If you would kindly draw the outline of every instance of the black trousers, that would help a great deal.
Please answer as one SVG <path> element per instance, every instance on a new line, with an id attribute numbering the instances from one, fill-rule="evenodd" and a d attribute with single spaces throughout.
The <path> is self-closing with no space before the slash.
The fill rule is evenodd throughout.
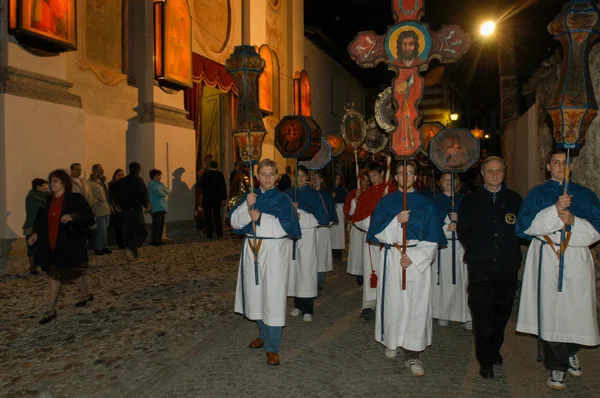
<path id="1" fill-rule="evenodd" d="M 141 208 L 126 209 L 122 212 L 126 235 L 126 247 L 130 250 L 137 256 L 138 252 L 137 249 L 141 247 L 147 236 L 147 232 L 145 228 L 145 224 Z"/>
<path id="2" fill-rule="evenodd" d="M 123 221 L 122 212 L 113 212 L 110 217 L 110 223 L 109 227 L 113 229 L 117 246 L 121 249 L 125 248 L 125 240 L 123 232 L 124 225 Z"/>
<path id="3" fill-rule="evenodd" d="M 501 273 L 495 273 L 479 268 L 473 268 L 469 267 L 468 272 L 469 281 L 468 288 L 468 303 L 472 316 L 475 345 L 476 357 L 481 366 L 492 366 L 499 356 L 499 352 L 504 340 L 505 328 L 510 317 L 517 285 L 517 270 Z"/>
<path id="4" fill-rule="evenodd" d="M 300 310 L 304 314 L 313 314 L 314 312 L 314 298 L 304 298 L 294 297 L 294 307 Z"/>
<path id="5" fill-rule="evenodd" d="M 543 341 L 543 361 L 544 367 L 548 370 L 557 370 L 565 372 L 569 369 L 569 357 L 575 355 L 580 349 L 580 344 Z"/>
<path id="6" fill-rule="evenodd" d="M 218 236 L 222 236 L 223 232 L 223 227 L 221 215 L 221 202 L 212 203 L 203 203 L 204 211 L 206 234 L 208 237 L 212 237 L 215 231 Z"/>
<path id="7" fill-rule="evenodd" d="M 166 211 L 158 211 L 151 213 L 152 220 L 151 235 L 151 244 L 160 244 L 162 241 L 162 237 L 164 229 Z"/>

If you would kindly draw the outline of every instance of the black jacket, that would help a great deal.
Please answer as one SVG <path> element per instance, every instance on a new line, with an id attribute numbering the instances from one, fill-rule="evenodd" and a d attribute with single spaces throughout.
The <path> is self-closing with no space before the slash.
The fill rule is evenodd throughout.
<path id="1" fill-rule="evenodd" d="M 522 200 L 519 194 L 504 187 L 496 193 L 496 199 L 494 203 L 492 193 L 483 187 L 464 198 L 458 211 L 457 234 L 465 250 L 464 260 L 471 269 L 482 268 L 495 273 L 512 272 L 518 269 L 522 259 L 519 239 L 514 232 L 515 223 Z"/>
<path id="2" fill-rule="evenodd" d="M 33 228 L 33 233 L 38 233 L 38 238 L 36 243 L 35 262 L 41 265 L 45 270 L 48 266 L 69 267 L 74 267 L 88 262 L 87 245 L 85 230 L 94 225 L 95 219 L 93 212 L 83 195 L 79 193 L 65 193 L 65 197 L 62 205 L 61 216 L 68 214 L 72 215 L 73 221 L 59 224 L 58 233 L 55 250 L 51 253 L 48 230 L 48 216 L 52 195 L 48 201 L 47 206 L 40 209 Z"/>
<path id="3" fill-rule="evenodd" d="M 149 206 L 149 199 L 147 187 L 142 178 L 136 175 L 129 174 L 115 183 L 113 187 L 113 199 L 116 205 L 123 211 L 131 209 L 140 209 Z"/>
<path id="4" fill-rule="evenodd" d="M 198 186 L 202 193 L 202 202 L 208 204 L 216 204 L 227 199 L 227 194 L 225 180 L 223 174 L 217 170 L 212 170 L 212 169 L 203 173 L 199 181 Z"/>
<path id="5" fill-rule="evenodd" d="M 289 188 L 292 186 L 291 179 L 289 175 L 287 174 L 283 174 L 280 179 L 278 184 L 277 187 L 280 191 L 284 192 Z"/>

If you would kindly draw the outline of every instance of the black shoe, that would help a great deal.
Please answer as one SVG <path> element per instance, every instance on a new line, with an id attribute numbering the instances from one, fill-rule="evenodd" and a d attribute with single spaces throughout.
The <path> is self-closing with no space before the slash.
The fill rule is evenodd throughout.
<path id="1" fill-rule="evenodd" d="M 77 302 L 75 305 L 75 307 L 82 307 L 86 306 L 87 302 L 89 301 L 93 301 L 94 299 L 93 293 L 92 295 L 91 292 L 87 298 Z"/>
<path id="2" fill-rule="evenodd" d="M 97 255 L 103 255 L 106 253 L 101 249 L 96 249 L 95 251 L 94 249 L 94 254 Z"/>
<path id="3" fill-rule="evenodd" d="M 480 368 L 480 372 L 479 373 L 482 378 L 487 379 L 494 379 L 495 376 L 494 375 L 493 367 L 491 366 L 483 366 L 483 364 Z"/>
<path id="4" fill-rule="evenodd" d="M 43 315 L 43 316 L 39 322 L 39 324 L 44 324 L 48 323 L 57 317 L 57 313 L 55 309 L 53 312 L 45 312 Z"/>
<path id="5" fill-rule="evenodd" d="M 370 308 L 366 308 L 361 311 L 360 317 L 368 321 L 375 319 L 376 315 L 375 310 Z"/>
<path id="6" fill-rule="evenodd" d="M 494 365 L 502 365 L 503 363 L 503 357 L 499 354 L 495 357 L 494 361 Z"/>
<path id="7" fill-rule="evenodd" d="M 108 248 L 106 248 L 106 247 L 102 249 L 103 253 L 107 254 L 111 254 L 112 252 L 112 250 Z"/>

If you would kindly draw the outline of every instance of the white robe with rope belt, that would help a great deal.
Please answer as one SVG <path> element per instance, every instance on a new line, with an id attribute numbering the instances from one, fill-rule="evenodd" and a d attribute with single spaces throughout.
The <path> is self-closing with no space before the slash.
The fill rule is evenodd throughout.
<path id="1" fill-rule="evenodd" d="M 432 276 L 429 268 L 436 255 L 438 244 L 426 241 L 408 240 L 406 253 L 413 263 L 406 269 L 406 290 L 402 290 L 402 269 L 400 265 L 401 252 L 395 247 L 390 247 L 387 251 L 387 263 L 384 248 L 381 254 L 380 278 L 377 289 L 377 298 L 375 340 L 381 343 L 391 350 L 401 347 L 407 350 L 420 352 L 432 343 L 432 311 L 430 293 L 432 281 Z M 395 216 L 385 229 L 375 236 L 382 244 L 402 244 L 402 226 Z M 382 320 L 384 325 L 382 335 Z"/>
<path id="2" fill-rule="evenodd" d="M 324 225 L 320 226 L 316 229 L 317 239 L 317 254 L 318 272 L 328 272 L 333 271 L 332 247 L 331 234 L 331 225 Z"/>
<path id="3" fill-rule="evenodd" d="M 363 275 L 363 249 L 364 251 L 366 232 L 359 230 L 352 222 L 350 232 L 348 256 L 347 261 L 347 273 L 354 275 Z M 356 209 L 356 200 L 351 200 L 351 207 L 349 213 L 351 217 Z"/>
<path id="4" fill-rule="evenodd" d="M 288 296 L 292 297 L 307 298 L 312 298 L 317 296 L 318 286 L 317 259 L 317 220 L 312 214 L 302 210 L 298 210 L 300 217 L 299 221 L 302 233 L 302 238 L 297 241 L 296 246 L 295 261 L 291 255 L 289 261 L 291 265 L 287 284 Z M 290 250 L 293 250 L 293 244 L 290 242 Z"/>
<path id="5" fill-rule="evenodd" d="M 538 335 L 538 281 L 541 249 L 541 338 L 546 341 L 554 342 L 573 343 L 590 346 L 600 345 L 596 306 L 596 281 L 594 261 L 589 246 L 600 240 L 600 235 L 589 222 L 577 216 L 571 230 L 571 237 L 565 253 L 563 287 L 562 292 L 558 292 L 559 258 L 542 237 L 547 234 L 555 244 L 555 249 L 559 250 L 561 231 L 563 226 L 555 206 L 551 205 L 538 213 L 530 226 L 524 233 L 540 238 L 533 239 L 528 251 L 523 279 L 520 304 L 516 331 Z"/>
<path id="6" fill-rule="evenodd" d="M 468 275 L 466 265 L 463 261 L 463 257 L 465 252 L 462 245 L 455 236 L 455 254 L 456 276 L 456 284 L 452 284 L 452 231 L 447 230 L 451 222 L 448 216 L 446 216 L 444 228 L 445 235 L 448 240 L 448 245 L 439 249 L 431 268 L 433 280 L 432 289 L 432 302 L 433 318 L 459 322 L 466 322 L 472 320 L 470 310 L 468 306 L 467 298 Z"/>
<path id="7" fill-rule="evenodd" d="M 339 222 L 331 226 L 331 250 L 341 250 L 345 249 L 345 217 L 343 209 L 345 203 L 336 203 L 335 208 Z"/>
<path id="8" fill-rule="evenodd" d="M 260 220 L 260 225 L 256 225 L 256 237 L 272 238 L 262 240 L 258 255 L 258 268 L 259 284 L 256 286 L 254 255 L 250 244 L 253 240 L 252 236 L 246 235 L 238 273 L 234 310 L 252 320 L 262 320 L 267 326 L 285 326 L 286 318 L 286 291 L 289 267 L 289 259 L 291 259 L 290 240 L 276 217 L 262 212 Z M 231 226 L 235 229 L 241 229 L 251 222 L 246 201 L 232 213 Z"/>

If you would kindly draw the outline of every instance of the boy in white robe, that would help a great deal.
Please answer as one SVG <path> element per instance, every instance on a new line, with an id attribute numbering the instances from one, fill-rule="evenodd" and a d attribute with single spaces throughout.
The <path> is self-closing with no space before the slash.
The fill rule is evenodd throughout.
<path id="1" fill-rule="evenodd" d="M 551 177 L 547 182 L 532 189 L 528 194 L 520 210 L 515 229 L 518 236 L 532 240 L 526 260 L 517 327 L 517 331 L 537 335 L 542 341 L 544 365 L 549 372 L 547 383 L 552 389 L 562 390 L 566 388 L 565 377 L 566 373 L 576 377 L 581 376 L 582 372 L 577 353 L 581 345 L 594 346 L 600 344 L 600 337 L 597 324 L 596 301 L 596 283 L 594 263 L 589 247 L 600 239 L 600 203 L 597 196 L 590 190 L 574 183 L 568 185 L 568 194 L 564 194 L 564 184 L 566 166 L 566 151 L 554 148 L 548 155 L 546 167 Z M 560 275 L 559 263 L 561 235 L 565 224 L 568 228 L 564 238 L 568 243 L 564 255 L 564 273 L 562 279 L 562 291 L 559 293 Z"/>

